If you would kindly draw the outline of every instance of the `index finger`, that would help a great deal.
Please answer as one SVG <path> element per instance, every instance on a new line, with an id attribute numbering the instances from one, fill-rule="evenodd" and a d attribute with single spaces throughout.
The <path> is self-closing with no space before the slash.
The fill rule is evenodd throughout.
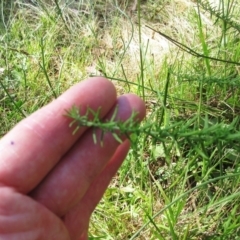
<path id="1" fill-rule="evenodd" d="M 26 193 L 32 190 L 48 173 L 84 132 L 87 128 L 81 128 L 76 135 L 72 135 L 72 131 L 69 127 L 70 119 L 64 116 L 66 110 L 70 109 L 73 105 L 80 107 L 80 114 L 85 114 L 88 107 L 96 111 L 101 107 L 100 116 L 101 118 L 105 116 L 115 103 L 116 99 L 116 90 L 112 83 L 104 78 L 100 77 L 96 77 L 81 82 L 71 88 L 58 98 L 43 108 L 34 113 L 30 116 L 22 121 L 5 136 L 1 139 L 0 146 L 0 185 L 8 186 L 13 188 L 22 193 Z"/>

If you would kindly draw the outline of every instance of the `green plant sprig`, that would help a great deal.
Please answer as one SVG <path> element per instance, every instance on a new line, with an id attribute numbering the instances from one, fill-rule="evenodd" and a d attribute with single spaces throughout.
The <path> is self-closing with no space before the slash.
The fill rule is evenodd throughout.
<path id="1" fill-rule="evenodd" d="M 73 119 L 69 126 L 71 127 L 75 124 L 77 124 L 73 132 L 74 135 L 80 128 L 81 127 L 92 127 L 93 129 L 93 138 L 95 145 L 97 142 L 96 132 L 96 128 L 102 129 L 101 130 L 101 145 L 103 145 L 103 141 L 104 135 L 107 132 L 111 132 L 116 141 L 122 143 L 120 136 L 123 135 L 127 136 L 129 139 L 129 133 L 132 132 L 138 132 L 139 126 L 139 125 L 136 120 L 137 113 L 133 111 L 130 117 L 126 121 L 122 121 L 116 120 L 116 116 L 118 111 L 118 106 L 115 110 L 110 120 L 105 121 L 101 120 L 100 116 L 100 112 L 101 108 L 99 108 L 96 112 L 93 110 L 89 108 L 87 108 L 86 114 L 82 116 L 80 114 L 80 109 L 75 106 L 74 106 L 68 111 L 67 112 L 67 116 Z"/>
<path id="2" fill-rule="evenodd" d="M 133 111 L 131 115 L 127 120 L 123 121 L 116 120 L 116 116 L 119 108 L 116 108 L 111 119 L 104 121 L 100 118 L 100 113 L 101 107 L 96 112 L 92 109 L 88 108 L 85 115 L 80 115 L 79 110 L 76 106 L 74 106 L 67 112 L 67 116 L 74 120 L 70 123 L 70 128 L 75 124 L 77 124 L 73 132 L 74 135 L 78 131 L 80 127 L 89 127 L 93 128 L 93 137 L 94 143 L 97 143 L 96 128 L 101 129 L 101 144 L 103 144 L 103 139 L 106 132 L 111 132 L 116 140 L 121 143 L 122 141 L 120 136 L 125 135 L 130 139 L 130 134 L 134 134 L 138 136 L 141 134 L 148 136 L 155 140 L 160 141 L 164 141 L 170 138 L 176 141 L 180 141 L 185 140 L 192 142 L 192 144 L 202 142 L 210 146 L 214 142 L 219 141 L 223 142 L 240 140 L 240 133 L 237 131 L 235 131 L 236 127 L 239 123 L 239 119 L 237 117 L 231 124 L 227 124 L 221 123 L 205 126 L 197 130 L 194 126 L 196 119 L 195 117 L 187 121 L 175 123 L 168 126 L 158 128 L 154 127 L 154 123 L 145 123 L 141 126 L 136 120 L 138 113 Z"/>

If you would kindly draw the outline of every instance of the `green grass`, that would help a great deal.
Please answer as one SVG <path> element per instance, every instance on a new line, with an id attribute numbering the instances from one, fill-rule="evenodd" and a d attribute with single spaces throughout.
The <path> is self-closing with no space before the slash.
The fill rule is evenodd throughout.
<path id="1" fill-rule="evenodd" d="M 148 0 L 139 4 L 135 12 L 130 13 L 131 1 L 99 1 L 89 4 L 84 1 L 75 2 L 74 7 L 69 0 L 66 4 L 57 4 L 54 0 L 50 6 L 44 0 L 35 5 L 1 1 L 0 44 L 0 135 L 2 136 L 24 117 L 45 105 L 75 83 L 89 76 L 102 74 L 113 81 L 119 93 L 133 92 L 139 95 L 145 100 L 147 108 L 147 118 L 134 132 L 139 135 L 132 135 L 132 147 L 127 158 L 92 217 L 90 233 L 93 239 L 237 239 L 240 234 L 240 155 L 239 111 L 240 63 L 239 19 L 240 5 L 237 0 L 229 1 L 220 0 L 214 4 L 207 1 Z"/>

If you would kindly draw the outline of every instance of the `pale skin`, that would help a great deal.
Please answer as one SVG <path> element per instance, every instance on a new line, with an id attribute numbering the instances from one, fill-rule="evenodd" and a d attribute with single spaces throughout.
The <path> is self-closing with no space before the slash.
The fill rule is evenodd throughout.
<path id="1" fill-rule="evenodd" d="M 141 121 L 145 115 L 145 107 L 143 101 L 135 95 L 127 94 L 117 98 L 114 85 L 105 78 L 96 77 L 81 82 L 68 90 L 55 100 L 19 123 L 6 135 L 0 140 L 0 240 L 83 240 L 88 239 L 88 228 L 91 215 L 103 195 L 111 180 L 116 173 L 126 156 L 130 146 L 130 142 L 125 136 L 121 136 L 123 142 L 121 144 L 115 140 L 111 133 L 107 133 L 104 137 L 103 147 L 99 144 L 94 144 L 92 136 L 92 130 L 85 127 L 80 128 L 76 134 L 72 135 L 73 129 L 69 128 L 70 119 L 63 115 L 74 105 L 80 107 L 81 114 L 85 114 L 87 106 L 96 111 L 101 106 L 101 119 L 110 118 L 116 106 L 118 107 L 117 119 L 123 121 L 131 116 L 132 111 L 138 112 L 137 121 Z M 101 131 L 95 132 L 100 140 Z"/>

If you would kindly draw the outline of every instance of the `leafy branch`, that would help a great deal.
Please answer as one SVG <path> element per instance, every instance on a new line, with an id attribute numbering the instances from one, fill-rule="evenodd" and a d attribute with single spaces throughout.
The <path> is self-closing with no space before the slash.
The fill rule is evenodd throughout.
<path id="1" fill-rule="evenodd" d="M 208 1 L 202 1 L 198 0 L 198 4 L 206 11 L 213 15 L 217 18 L 215 24 L 220 18 L 224 23 L 228 24 L 231 27 L 235 29 L 239 32 L 240 32 L 240 26 L 237 22 L 233 20 L 233 16 L 232 16 L 228 13 L 224 13 L 224 8 L 221 10 L 217 9 L 217 7 L 215 7 Z M 229 2 L 227 11 L 229 11 L 234 8 L 234 1 L 230 2 Z"/>
<path id="2" fill-rule="evenodd" d="M 78 131 L 80 127 L 89 127 L 93 128 L 93 139 L 95 144 L 97 143 L 96 128 L 101 129 L 101 144 L 103 144 L 103 139 L 106 132 L 111 132 L 116 140 L 121 143 L 122 141 L 119 136 L 125 135 L 130 139 L 130 134 L 134 134 L 138 136 L 141 134 L 145 134 L 146 136 L 150 137 L 155 140 L 160 141 L 164 141 L 170 138 L 175 141 L 179 142 L 185 140 L 193 145 L 201 142 L 206 145 L 210 145 L 217 142 L 225 142 L 240 141 L 240 134 L 237 130 L 239 123 L 239 119 L 237 118 L 230 124 L 221 123 L 211 124 L 205 124 L 200 128 L 195 128 L 196 117 L 191 118 L 187 121 L 180 121 L 174 124 L 169 124 L 168 126 L 157 128 L 155 123 L 144 123 L 142 126 L 136 121 L 137 113 L 133 112 L 131 116 L 125 121 L 116 120 L 118 108 L 117 107 L 111 119 L 103 121 L 100 117 L 100 107 L 96 112 L 92 109 L 88 108 L 85 115 L 80 115 L 79 110 L 76 106 L 74 106 L 67 112 L 67 116 L 74 120 L 70 123 L 70 127 L 77 124 L 73 132 L 74 135 Z"/>
<path id="3" fill-rule="evenodd" d="M 73 119 L 69 126 L 71 127 L 75 124 L 78 124 L 77 125 L 74 130 L 73 133 L 74 134 L 78 131 L 80 127 L 92 127 L 93 129 L 93 139 L 95 144 L 97 143 L 96 130 L 97 128 L 102 130 L 101 131 L 101 145 L 103 145 L 103 141 L 104 135 L 107 132 L 111 132 L 116 141 L 122 143 L 122 139 L 118 136 L 122 135 L 126 135 L 129 139 L 129 133 L 132 132 L 138 132 L 139 126 L 139 125 L 136 121 L 137 112 L 132 112 L 131 116 L 125 121 L 116 120 L 117 110 L 118 112 L 118 106 L 115 110 L 111 118 L 111 119 L 105 121 L 101 120 L 100 116 L 100 112 L 101 108 L 99 108 L 96 112 L 88 107 L 85 115 L 81 116 L 79 112 L 80 112 L 78 107 L 74 106 L 68 111 L 67 112 L 67 116 Z"/>

